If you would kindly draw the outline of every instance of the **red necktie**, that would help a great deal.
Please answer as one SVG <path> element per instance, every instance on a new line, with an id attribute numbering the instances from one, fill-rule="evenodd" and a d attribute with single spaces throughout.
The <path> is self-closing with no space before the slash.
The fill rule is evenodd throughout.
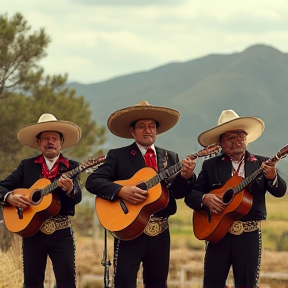
<path id="1" fill-rule="evenodd" d="M 154 152 L 152 148 L 148 148 L 144 156 L 146 165 L 147 166 L 153 167 L 157 172 L 158 170 L 158 169 L 156 161 L 156 157 Z"/>

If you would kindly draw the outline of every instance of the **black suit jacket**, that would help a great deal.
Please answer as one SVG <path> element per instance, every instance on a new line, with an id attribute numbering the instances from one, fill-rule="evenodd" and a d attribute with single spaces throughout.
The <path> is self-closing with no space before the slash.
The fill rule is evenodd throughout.
<path id="1" fill-rule="evenodd" d="M 0 202 L 4 201 L 4 197 L 8 192 L 18 188 L 30 188 L 38 179 L 42 178 L 41 173 L 41 163 L 35 163 L 35 159 L 38 157 L 27 159 L 22 160 L 18 167 L 5 179 L 0 182 Z M 57 190 L 61 205 L 58 215 L 69 215 L 73 216 L 75 213 L 75 205 L 80 202 L 82 197 L 81 190 L 79 183 L 79 177 L 74 175 L 73 181 L 75 192 L 72 197 L 65 195 L 67 194 L 58 187 Z M 70 167 L 68 169 L 64 163 L 59 162 L 59 168 L 58 177 L 63 173 L 77 167 L 79 163 L 73 160 L 69 160 Z"/>
<path id="2" fill-rule="evenodd" d="M 146 166 L 145 161 L 136 143 L 134 143 L 128 146 L 116 149 L 113 149 L 108 152 L 107 157 L 103 165 L 102 165 L 87 178 L 86 184 L 86 188 L 89 192 L 105 199 L 113 201 L 117 197 L 117 193 L 122 187 L 118 184 L 112 182 L 116 181 L 130 179 L 137 171 Z M 191 188 L 195 179 L 195 175 L 188 181 L 184 179 L 179 172 L 172 182 L 168 189 L 170 194 L 170 198 L 167 207 L 162 210 L 155 213 L 155 216 L 168 216 L 176 213 L 177 208 L 175 199 L 183 198 Z M 158 173 L 179 162 L 179 157 L 175 152 L 169 151 L 155 146 L 157 157 Z"/>
<path id="3" fill-rule="evenodd" d="M 205 209 L 202 205 L 202 198 L 204 194 L 216 189 L 221 188 L 232 176 L 232 164 L 230 159 L 225 153 L 209 159 L 204 162 L 200 173 L 194 186 L 192 191 L 186 195 L 185 202 L 191 209 L 198 210 Z M 287 188 L 284 180 L 277 174 L 277 182 L 274 186 L 272 181 L 268 181 L 261 173 L 248 187 L 249 191 L 253 194 L 253 203 L 249 213 L 240 219 L 241 221 L 258 220 L 266 219 L 267 213 L 266 208 L 265 195 L 267 190 L 272 195 L 276 197 L 280 197 L 284 196 Z M 249 176 L 261 166 L 262 162 L 266 161 L 269 158 L 257 155 L 253 155 L 246 151 L 245 160 L 245 177 Z"/>

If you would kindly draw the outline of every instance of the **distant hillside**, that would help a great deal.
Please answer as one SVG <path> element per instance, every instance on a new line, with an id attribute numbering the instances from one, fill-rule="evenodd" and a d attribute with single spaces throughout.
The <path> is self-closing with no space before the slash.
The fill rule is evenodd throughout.
<path id="1" fill-rule="evenodd" d="M 160 146 L 177 151 L 182 158 L 201 149 L 196 139 L 200 133 L 216 125 L 221 112 L 226 109 L 233 109 L 241 116 L 253 116 L 261 118 L 265 123 L 266 127 L 262 136 L 256 142 L 249 145 L 249 150 L 253 153 L 271 156 L 288 143 L 288 137 L 286 125 L 286 118 L 288 102 L 287 92 L 288 88 L 288 55 L 270 46 L 264 45 L 256 45 L 246 49 L 242 52 L 224 55 L 217 54 L 181 63 L 171 63 L 148 71 L 136 73 L 119 77 L 103 82 L 85 85 L 80 83 L 68 83 L 68 88 L 74 88 L 79 95 L 83 95 L 90 103 L 94 118 L 97 123 L 105 125 L 108 118 L 115 110 L 134 105 L 140 100 L 144 99 L 154 105 L 171 107 L 180 111 L 181 117 L 177 125 L 166 133 L 159 135 L 156 143 Z M 113 135 L 107 129 L 107 149 L 132 143 L 130 140 L 120 139 Z M 280 161 L 277 165 L 281 172 L 288 175 L 287 159 Z"/>

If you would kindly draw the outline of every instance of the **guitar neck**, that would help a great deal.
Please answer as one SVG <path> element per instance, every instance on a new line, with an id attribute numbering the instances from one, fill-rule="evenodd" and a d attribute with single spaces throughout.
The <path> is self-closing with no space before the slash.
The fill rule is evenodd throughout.
<path id="1" fill-rule="evenodd" d="M 146 182 L 147 186 L 148 190 L 149 189 L 157 184 L 162 181 L 169 178 L 170 177 L 174 175 L 181 170 L 182 166 L 182 164 L 183 163 L 179 162 L 162 171 L 158 174 L 153 177 Z M 189 157 L 193 155 L 188 156 Z"/>
<path id="2" fill-rule="evenodd" d="M 261 167 L 255 171 L 249 176 L 242 180 L 235 188 L 235 194 L 239 193 L 241 191 L 249 185 L 263 170 L 263 168 Z M 277 154 L 276 154 L 276 155 L 269 159 L 273 164 L 275 164 L 281 159 L 278 152 Z"/>
<path id="3" fill-rule="evenodd" d="M 149 189 L 157 184 L 162 181 L 165 180 L 174 175 L 181 170 L 182 166 L 182 162 L 179 162 L 174 165 L 161 172 L 150 179 L 146 181 L 145 180 L 148 189 Z M 221 151 L 221 147 L 217 145 L 211 145 L 194 154 L 191 154 L 186 157 L 191 158 L 189 159 L 194 160 L 199 157 L 203 157 L 218 153 Z"/>
<path id="4" fill-rule="evenodd" d="M 50 184 L 46 186 L 46 187 L 42 189 L 42 193 L 44 197 L 45 196 L 52 192 L 54 190 L 59 187 L 58 180 L 55 180 Z M 63 175 L 67 176 L 67 177 L 71 178 L 78 173 L 79 173 L 85 169 L 81 169 L 80 165 L 74 169 L 62 174 Z"/>
<path id="5" fill-rule="evenodd" d="M 72 177 L 89 168 L 93 166 L 95 166 L 99 164 L 105 160 L 105 156 L 101 156 L 103 157 L 99 157 L 97 160 L 89 161 L 86 162 L 81 164 L 75 168 L 62 174 L 62 175 L 67 177 L 71 179 Z M 58 179 L 49 184 L 46 187 L 42 189 L 42 195 L 44 196 L 50 193 L 58 187 L 59 187 L 58 180 Z"/>

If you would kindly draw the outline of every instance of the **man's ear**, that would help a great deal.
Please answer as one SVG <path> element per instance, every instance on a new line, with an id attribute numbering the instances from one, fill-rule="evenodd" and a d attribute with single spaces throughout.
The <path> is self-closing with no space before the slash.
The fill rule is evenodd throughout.
<path id="1" fill-rule="evenodd" d="M 134 127 L 130 127 L 130 131 L 133 137 L 134 137 Z"/>
<path id="2" fill-rule="evenodd" d="M 42 141 L 38 138 L 36 138 L 36 142 L 37 148 L 40 144 L 40 141 Z"/>

